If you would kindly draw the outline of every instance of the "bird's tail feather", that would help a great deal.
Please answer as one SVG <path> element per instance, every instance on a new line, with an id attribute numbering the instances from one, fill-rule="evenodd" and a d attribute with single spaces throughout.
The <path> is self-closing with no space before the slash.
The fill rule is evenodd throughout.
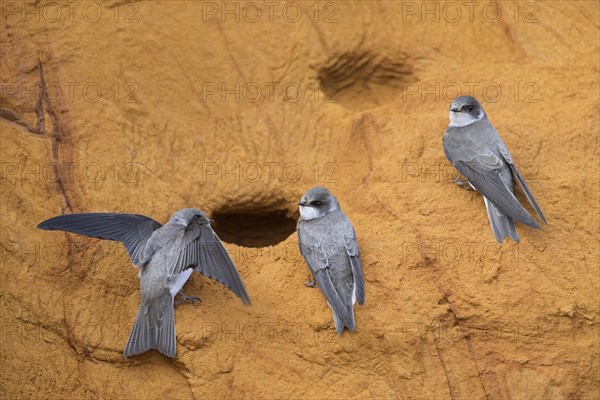
<path id="1" fill-rule="evenodd" d="M 124 353 L 125 357 L 128 357 L 140 354 L 151 349 L 157 349 L 163 354 L 174 359 L 176 352 L 175 327 L 173 298 L 168 290 L 164 294 L 155 301 L 149 305 L 141 304 L 138 313 L 137 317 L 127 343 Z"/>
<path id="2" fill-rule="evenodd" d="M 484 197 L 484 201 L 486 206 L 488 216 L 493 233 L 497 242 L 502 243 L 505 238 L 509 237 L 518 243 L 520 239 L 515 227 L 513 219 L 503 213 L 491 203 L 488 199 Z"/>
<path id="3" fill-rule="evenodd" d="M 342 334 L 345 327 L 348 327 L 349 330 L 353 332 L 355 331 L 355 322 L 353 305 L 350 305 L 348 311 L 348 317 L 346 320 L 332 309 L 333 313 L 335 327 L 338 335 Z"/>

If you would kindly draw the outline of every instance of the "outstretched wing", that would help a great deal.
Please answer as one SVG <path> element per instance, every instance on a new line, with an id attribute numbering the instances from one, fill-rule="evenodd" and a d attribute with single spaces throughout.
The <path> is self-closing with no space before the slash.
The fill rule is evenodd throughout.
<path id="1" fill-rule="evenodd" d="M 513 173 L 517 179 L 526 196 L 528 200 L 542 220 L 547 224 L 547 222 L 540 208 L 531 192 L 529 188 L 514 162 L 510 153 L 503 142 L 499 147 L 500 152 L 505 161 L 508 163 Z"/>
<path id="2" fill-rule="evenodd" d="M 63 215 L 51 218 L 39 224 L 37 228 L 45 230 L 59 230 L 83 235 L 95 238 L 117 241 L 121 242 L 126 248 L 133 264 L 138 266 L 143 264 L 148 261 L 144 259 L 144 251 L 147 242 L 154 231 L 162 226 L 160 223 L 146 216 L 134 214 L 104 213 L 81 213 L 75 214 Z"/>
<path id="3" fill-rule="evenodd" d="M 500 211 L 514 219 L 534 228 L 539 228 L 539 224 L 535 220 L 522 206 L 512 192 L 506 185 L 502 179 L 500 174 L 503 167 L 505 166 L 502 160 L 492 153 L 488 147 L 478 145 L 470 141 L 461 145 L 452 140 L 444 140 L 444 150 L 448 158 L 457 170 L 468 179 L 472 186 L 496 206 Z"/>
<path id="4" fill-rule="evenodd" d="M 180 242 L 179 246 L 175 250 L 176 257 L 173 258 L 173 262 L 170 266 L 170 277 L 174 276 L 186 269 L 191 267 L 196 271 L 224 285 L 240 297 L 245 304 L 250 305 L 250 300 L 239 274 L 226 250 L 218 237 L 209 224 L 202 221 L 197 220 L 191 222 L 186 229 Z"/>
<path id="5" fill-rule="evenodd" d="M 364 278 L 357 240 L 354 230 L 352 230 L 352 235 L 345 235 L 344 240 L 344 245 L 350 261 L 355 284 L 355 287 L 358 303 L 362 305 L 365 300 L 365 291 Z"/>
<path id="6" fill-rule="evenodd" d="M 301 253 L 304 258 L 317 282 L 319 287 L 326 298 L 329 304 L 342 320 L 347 320 L 349 317 L 349 310 L 340 297 L 331 279 L 329 262 L 325 248 L 320 242 L 313 245 L 307 245 L 300 237 L 299 244 Z"/>

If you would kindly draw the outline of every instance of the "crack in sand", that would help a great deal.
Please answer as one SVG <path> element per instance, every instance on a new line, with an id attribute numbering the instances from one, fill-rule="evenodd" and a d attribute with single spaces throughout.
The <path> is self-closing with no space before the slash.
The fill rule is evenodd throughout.
<path id="1" fill-rule="evenodd" d="M 472 344 L 470 340 L 468 335 L 466 335 L 453 308 L 452 302 L 445 295 L 445 299 L 448 303 L 448 307 L 453 317 L 455 322 L 459 328 L 464 339 L 467 345 L 468 350 L 477 372 L 478 376 L 480 382 L 486 399 L 490 398 L 489 397 L 487 391 L 484 384 L 482 375 L 476 359 L 473 353 Z M 436 286 L 440 289 L 436 281 Z"/>
<path id="2" fill-rule="evenodd" d="M 436 341 L 434 337 L 434 342 L 439 360 L 445 375 L 447 383 L 449 390 L 450 398 L 453 399 L 455 398 L 453 393 L 453 389 L 449 379 L 448 372 L 443 359 L 437 340 Z"/>
<path id="3" fill-rule="evenodd" d="M 48 113 L 52 124 L 52 130 L 50 134 L 51 146 L 51 160 L 53 167 L 54 181 L 58 189 L 62 202 L 62 214 L 66 211 L 73 212 L 73 208 L 70 200 L 66 192 L 66 185 L 63 181 L 59 169 L 59 163 L 60 159 L 59 148 L 61 142 L 65 141 L 65 133 L 61 128 L 60 120 L 50 100 L 48 93 L 44 75 L 43 64 L 38 54 L 38 65 L 40 78 L 39 87 L 40 92 L 36 101 L 36 112 L 38 115 L 38 124 L 43 123 L 36 129 L 46 134 L 44 122 L 44 111 Z M 66 269 L 70 270 L 74 262 L 73 246 L 74 244 L 73 240 L 69 234 L 65 233 L 65 237 L 69 244 L 67 252 L 68 265 Z"/>
<path id="4" fill-rule="evenodd" d="M 66 310 L 65 295 L 61 290 L 63 310 L 63 322 L 64 330 L 57 329 L 50 325 L 45 324 L 39 321 L 34 321 L 17 316 L 16 319 L 24 323 L 29 324 L 54 334 L 59 338 L 64 340 L 73 351 L 77 357 L 79 361 L 91 360 L 93 362 L 100 363 L 117 364 L 121 362 L 102 358 L 99 358 L 90 354 L 84 344 L 78 342 L 72 338 L 71 330 L 66 317 Z M 28 308 L 21 302 L 19 298 L 11 296 L 12 300 L 17 302 L 23 308 L 28 310 Z M 114 350 L 106 347 L 96 347 L 95 350 L 99 349 L 114 352 Z M 82 353 L 77 350 L 77 345 L 82 346 Z"/>
<path id="5" fill-rule="evenodd" d="M 53 170 L 57 186 L 61 195 L 63 205 L 62 210 L 63 214 L 66 211 L 72 212 L 73 210 L 70 200 L 66 192 L 66 187 L 60 175 L 59 169 L 59 145 L 64 139 L 64 133 L 61 129 L 59 118 L 54 109 L 48 95 L 41 59 L 38 58 L 38 64 L 40 76 L 39 86 L 40 90 L 40 94 L 36 103 L 36 112 L 38 115 L 38 132 L 45 134 L 44 115 L 45 110 L 50 117 L 52 124 L 52 129 L 50 136 L 52 143 L 51 149 L 52 153 L 51 160 L 54 166 Z"/>
<path id="6" fill-rule="evenodd" d="M 460 331 L 463 338 L 467 346 L 467 349 L 475 367 L 481 386 L 485 396 L 485 400 L 489 398 L 487 391 L 484 384 L 482 375 L 476 359 L 474 355 L 471 342 L 468 335 L 465 332 L 454 309 L 453 303 L 448 299 L 448 292 L 443 289 L 439 284 L 437 280 L 435 280 L 435 284 L 439 292 L 448 305 L 448 309 Z M 428 261 L 427 264 L 432 265 L 436 264 L 434 262 Z M 437 268 L 433 265 L 433 271 L 438 272 Z"/>
<path id="7" fill-rule="evenodd" d="M 42 137 L 39 132 L 36 128 L 32 128 L 29 124 L 21 119 L 12 111 L 4 108 L 0 108 L 0 120 L 4 120 L 5 122 L 10 124 L 30 135 L 38 137 Z"/>
<path id="8" fill-rule="evenodd" d="M 452 316 L 455 323 L 458 327 L 465 342 L 470 356 L 474 366 L 485 397 L 485 399 L 490 399 L 486 389 L 481 372 L 473 351 L 471 342 L 466 334 L 454 309 L 454 305 L 448 298 L 448 291 L 441 287 L 437 279 L 433 279 L 436 287 L 439 293 L 446 302 L 447 302 L 449 311 Z M 442 275 L 435 265 L 436 263 L 429 258 L 425 256 L 425 266 L 430 267 L 434 275 L 438 276 Z M 422 241 L 419 231 L 415 232 L 418 239 Z"/>

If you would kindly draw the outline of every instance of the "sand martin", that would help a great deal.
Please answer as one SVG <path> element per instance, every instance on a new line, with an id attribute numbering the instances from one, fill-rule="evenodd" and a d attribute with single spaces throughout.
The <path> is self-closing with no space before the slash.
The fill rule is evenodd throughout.
<path id="1" fill-rule="evenodd" d="M 513 175 L 519 183 L 529 201 L 541 219 L 546 223 L 546 219 L 514 162 L 510 153 L 496 130 L 490 122 L 483 108 L 475 98 L 468 96 L 461 96 L 454 99 L 451 105 L 449 114 L 450 123 L 443 137 L 443 147 L 447 158 L 460 173 L 467 178 L 467 182 L 456 181 L 461 186 L 469 185 L 483 195 L 492 231 L 498 243 L 502 243 L 505 238 L 509 237 L 519 243 L 519 237 L 514 224 L 514 220 L 521 222 L 531 227 L 539 229 L 539 224 L 523 207 L 514 195 L 513 184 Z"/>
<path id="2" fill-rule="evenodd" d="M 62 215 L 47 220 L 38 225 L 40 229 L 65 231 L 102 239 L 118 241 L 125 245 L 134 266 L 138 268 L 141 291 L 141 302 L 135 323 L 129 337 L 124 353 L 126 357 L 137 355 L 151 349 L 158 349 L 162 354 L 174 358 L 176 353 L 174 307 L 174 297 L 179 292 L 194 270 L 225 285 L 241 298 L 246 305 L 251 303 L 234 264 L 217 236 L 210 226 L 210 221 L 203 212 L 192 208 L 187 208 L 176 212 L 164 226 L 150 218 L 138 214 L 93 213 Z"/>
<path id="3" fill-rule="evenodd" d="M 341 209 L 337 200 L 327 189 L 320 187 L 315 187 L 306 192 L 299 203 L 300 217 L 298 224 L 298 237 L 300 250 L 310 270 L 333 312 L 334 321 L 337 333 L 341 335 L 345 327 L 355 331 L 354 304 L 358 299 L 358 304 L 363 304 L 365 299 L 365 290 L 363 273 L 356 235 L 352 224 Z"/>

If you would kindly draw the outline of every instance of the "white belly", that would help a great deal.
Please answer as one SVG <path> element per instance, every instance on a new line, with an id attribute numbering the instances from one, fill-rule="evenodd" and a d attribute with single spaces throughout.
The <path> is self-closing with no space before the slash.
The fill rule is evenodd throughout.
<path id="1" fill-rule="evenodd" d="M 193 268 L 188 268 L 180 273 L 169 281 L 169 286 L 170 292 L 173 297 L 178 293 L 187 281 L 193 272 Z"/>

